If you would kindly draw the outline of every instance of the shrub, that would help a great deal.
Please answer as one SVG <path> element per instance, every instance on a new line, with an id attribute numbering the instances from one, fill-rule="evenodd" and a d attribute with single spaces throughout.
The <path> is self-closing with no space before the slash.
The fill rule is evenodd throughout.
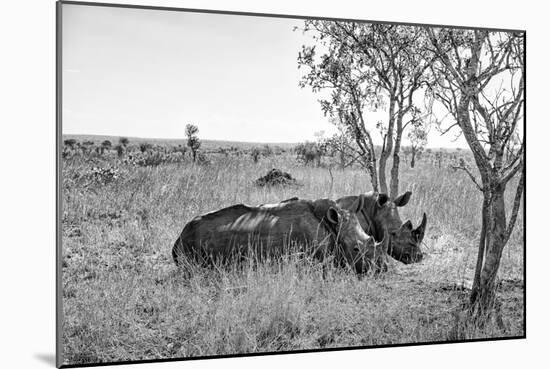
<path id="1" fill-rule="evenodd" d="M 201 165 L 210 165 L 211 163 L 211 162 L 205 154 L 201 152 L 198 152 L 197 155 L 196 159 L 198 164 Z"/>
<path id="2" fill-rule="evenodd" d="M 129 143 L 129 139 L 125 137 L 121 137 L 119 138 L 119 142 L 122 146 L 126 147 Z"/>
<path id="3" fill-rule="evenodd" d="M 255 147 L 254 147 L 251 152 L 251 155 L 254 163 L 258 163 L 259 159 L 261 153 L 259 148 Z"/>
<path id="4" fill-rule="evenodd" d="M 272 155 L 273 155 L 273 150 L 268 144 L 264 145 L 262 153 L 264 156 L 268 157 Z"/>
<path id="5" fill-rule="evenodd" d="M 322 149 L 317 143 L 311 142 L 306 142 L 296 146 L 295 150 L 297 154 L 297 160 L 303 162 L 306 166 L 310 163 L 314 163 L 318 166 L 320 166 L 322 154 L 323 154 Z"/>
<path id="6" fill-rule="evenodd" d="M 76 139 L 67 139 L 63 141 L 64 145 L 71 148 L 75 147 L 78 142 Z"/>
<path id="7" fill-rule="evenodd" d="M 153 148 L 152 144 L 143 142 L 145 143 L 139 143 L 139 148 L 142 153 L 146 153 L 144 152 L 151 150 Z"/>
<path id="8" fill-rule="evenodd" d="M 117 155 L 120 159 L 121 158 L 124 156 L 125 150 L 124 146 L 123 146 L 120 144 L 119 144 L 115 146 L 115 151 L 116 149 Z"/>
<path id="9" fill-rule="evenodd" d="M 103 168 L 99 167 L 92 167 L 88 173 L 87 172 L 87 177 L 93 182 L 98 184 L 105 185 L 111 183 L 119 178 L 119 169 L 114 167 Z"/>

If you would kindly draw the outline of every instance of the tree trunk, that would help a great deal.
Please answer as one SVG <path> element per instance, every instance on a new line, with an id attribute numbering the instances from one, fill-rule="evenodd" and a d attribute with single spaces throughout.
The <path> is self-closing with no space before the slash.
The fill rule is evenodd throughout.
<path id="1" fill-rule="evenodd" d="M 482 206 L 482 216 L 480 236 L 479 244 L 478 249 L 478 254 L 472 289 L 472 292 L 470 296 L 470 301 L 472 305 L 476 302 L 477 298 L 477 294 L 479 290 L 480 285 L 480 281 L 481 271 L 483 267 L 486 243 L 487 227 L 487 223 L 490 200 L 490 195 L 487 191 L 483 193 L 484 198 Z"/>
<path id="2" fill-rule="evenodd" d="M 399 188 L 399 171 L 400 161 L 399 152 L 394 152 L 393 159 L 393 163 L 391 171 L 390 197 L 392 201 L 393 200 L 398 196 Z"/>
<path id="3" fill-rule="evenodd" d="M 415 159 L 416 151 L 414 148 L 412 149 L 411 158 L 410 167 L 413 168 L 414 168 L 415 164 Z"/>
<path id="4" fill-rule="evenodd" d="M 370 179 L 373 191 L 378 192 L 379 190 L 379 184 L 377 172 L 376 167 L 376 155 L 370 134 L 365 130 L 364 135 L 364 141 L 360 140 L 356 140 L 363 153 L 362 164 L 365 169 L 366 169 Z"/>
<path id="5" fill-rule="evenodd" d="M 356 143 L 360 150 L 362 158 L 362 166 L 366 169 L 371 181 L 373 191 L 378 192 L 379 188 L 378 176 L 376 168 L 376 154 L 370 132 L 366 129 L 363 117 L 360 109 L 357 109 L 357 116 L 352 114 L 348 117 L 351 121 L 354 131 L 354 138 Z"/>
<path id="6" fill-rule="evenodd" d="M 387 161 L 387 157 L 385 152 L 382 152 L 381 156 L 379 160 L 379 170 L 378 168 L 379 176 L 380 192 L 384 193 L 388 193 L 388 189 L 385 170 Z"/>
<path id="7" fill-rule="evenodd" d="M 376 161 L 371 158 L 368 162 L 367 165 L 368 166 L 367 170 L 370 177 L 371 182 L 372 186 L 374 192 L 379 192 L 378 182 L 378 178 L 376 170 Z M 375 155 L 372 152 L 371 155 Z"/>
<path id="8" fill-rule="evenodd" d="M 506 218 L 504 196 L 505 186 L 499 185 L 492 189 L 488 203 L 485 222 L 487 226 L 485 230 L 485 253 L 477 256 L 483 258 L 482 262 L 478 260 L 478 265 L 482 265 L 478 279 L 474 281 L 470 299 L 472 311 L 476 317 L 484 316 L 494 306 L 495 302 L 496 288 L 495 284 L 503 249 L 506 243 Z"/>
<path id="9" fill-rule="evenodd" d="M 395 108 L 395 98 L 392 96 L 390 96 L 389 114 L 388 125 L 388 129 L 382 149 L 380 156 L 378 173 L 380 186 L 380 192 L 388 194 L 388 189 L 386 177 L 386 164 L 389 157 L 393 149 L 393 133 L 395 117 L 394 118 Z"/>
<path id="10" fill-rule="evenodd" d="M 373 191 L 378 192 L 379 192 L 379 181 L 378 174 L 376 168 L 376 155 L 372 141 L 369 134 L 368 138 L 370 154 L 369 163 L 369 173 L 371 178 L 371 182 L 373 189 Z"/>
<path id="11" fill-rule="evenodd" d="M 395 143 L 393 150 L 393 156 L 391 172 L 390 193 L 390 197 L 392 201 L 398 196 L 399 186 L 399 174 L 400 158 L 400 154 L 402 131 L 403 108 L 400 104 L 399 109 L 399 114 L 397 118 L 396 134 Z"/>

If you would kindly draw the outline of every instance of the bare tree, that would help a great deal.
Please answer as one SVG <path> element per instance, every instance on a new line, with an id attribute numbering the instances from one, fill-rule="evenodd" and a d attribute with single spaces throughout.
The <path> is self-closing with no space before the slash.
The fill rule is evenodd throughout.
<path id="1" fill-rule="evenodd" d="M 473 154 L 478 172 L 474 172 L 465 164 L 459 168 L 464 170 L 483 194 L 482 223 L 474 282 L 470 298 L 471 310 L 474 317 L 486 317 L 495 305 L 495 283 L 503 249 L 508 242 L 516 221 L 524 188 L 525 177 L 524 168 L 524 134 L 522 128 L 524 113 L 524 34 L 508 32 L 491 32 L 483 30 L 427 29 L 432 51 L 438 60 L 430 67 L 435 77 L 435 84 L 429 92 L 455 119 L 449 124 L 448 131 L 455 127 L 460 128 Z M 506 187 L 514 176 L 519 176 L 516 187 L 514 201 L 508 218 L 504 198 Z"/>

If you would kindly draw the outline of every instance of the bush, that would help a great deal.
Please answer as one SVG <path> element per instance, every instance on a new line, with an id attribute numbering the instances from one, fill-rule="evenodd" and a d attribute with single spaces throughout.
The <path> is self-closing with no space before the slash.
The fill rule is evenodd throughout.
<path id="1" fill-rule="evenodd" d="M 180 151 L 175 151 L 170 153 L 166 153 L 162 151 L 151 149 L 150 151 L 140 152 L 130 154 L 124 162 L 130 165 L 144 167 L 155 167 L 167 163 L 178 163 L 184 161 L 184 154 Z"/>
<path id="2" fill-rule="evenodd" d="M 125 137 L 120 137 L 119 139 L 119 143 L 123 146 L 127 146 L 129 143 L 129 139 Z"/>
<path id="3" fill-rule="evenodd" d="M 162 153 L 156 152 L 140 152 L 138 153 L 129 155 L 126 163 L 131 165 L 145 167 L 154 167 L 159 165 L 165 162 L 165 157 Z"/>
<path id="4" fill-rule="evenodd" d="M 198 164 L 201 165 L 210 165 L 211 163 L 211 162 L 205 154 L 201 152 L 199 152 L 197 153 L 197 157 L 196 159 Z"/>
<path id="5" fill-rule="evenodd" d="M 64 145 L 68 147 L 72 148 L 77 145 L 78 141 L 75 139 L 67 139 L 63 141 Z"/>
<path id="6" fill-rule="evenodd" d="M 306 166 L 310 163 L 314 163 L 315 165 L 320 166 L 322 156 L 323 152 L 322 148 L 317 143 L 311 142 L 307 142 L 298 145 L 295 150 L 297 154 L 297 160 L 304 163 Z"/>
<path id="7" fill-rule="evenodd" d="M 180 154 L 185 155 L 187 148 L 185 146 L 179 145 L 177 147 L 173 147 L 172 150 L 173 153 L 182 153 Z"/>
<path id="8" fill-rule="evenodd" d="M 273 150 L 268 144 L 264 145 L 262 154 L 267 157 L 273 155 Z"/>
<path id="9" fill-rule="evenodd" d="M 255 147 L 254 147 L 251 152 L 251 155 L 254 163 L 258 163 L 259 159 L 261 153 L 259 148 Z"/>
<path id="10" fill-rule="evenodd" d="M 97 167 L 92 167 L 90 171 L 87 173 L 87 177 L 93 182 L 98 184 L 105 185 L 113 182 L 119 178 L 119 169 L 112 167 L 105 168 Z"/>
<path id="11" fill-rule="evenodd" d="M 115 151 L 116 149 L 117 155 L 120 159 L 121 158 L 124 156 L 125 150 L 124 146 L 123 146 L 120 144 L 119 144 L 115 146 Z"/>
<path id="12" fill-rule="evenodd" d="M 139 146 L 140 151 L 143 153 L 152 149 L 153 148 L 152 144 L 148 143 L 140 143 Z"/>

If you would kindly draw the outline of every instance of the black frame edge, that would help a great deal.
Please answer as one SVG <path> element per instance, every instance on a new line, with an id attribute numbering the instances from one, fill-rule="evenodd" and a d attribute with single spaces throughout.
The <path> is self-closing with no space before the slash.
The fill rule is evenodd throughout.
<path id="1" fill-rule="evenodd" d="M 60 368 L 76 368 L 104 366 L 127 365 L 155 363 L 172 362 L 179 362 L 183 363 L 188 361 L 205 360 L 233 358 L 270 356 L 279 355 L 308 354 L 315 354 L 327 352 L 350 351 L 360 350 L 379 349 L 406 347 L 427 346 L 462 343 L 472 343 L 487 342 L 504 341 L 526 339 L 526 334 L 519 336 L 471 339 L 472 340 L 445 341 L 419 342 L 381 345 L 375 346 L 358 346 L 300 350 L 273 352 L 263 352 L 239 354 L 218 355 L 174 358 L 152 359 L 125 361 L 108 362 L 81 364 L 69 364 L 60 366 Z"/>
<path id="2" fill-rule="evenodd" d="M 61 367 L 63 362 L 63 348 L 62 341 L 63 333 L 62 329 L 63 317 L 62 292 L 62 246 L 61 231 L 62 221 L 61 217 L 62 209 L 62 168 L 61 153 L 62 131 L 62 2 L 57 0 L 56 5 L 56 82 L 55 86 L 56 90 L 56 150 L 55 156 L 56 164 L 56 259 L 56 340 L 55 347 L 56 367 Z"/>
<path id="3" fill-rule="evenodd" d="M 527 104 L 526 106 L 527 98 L 527 32 L 523 30 L 524 58 L 524 95 L 523 108 L 524 112 L 523 123 L 523 137 L 525 149 L 524 148 L 523 158 L 524 162 L 523 167 L 524 182 L 523 205 L 523 266 L 524 289 L 523 300 L 524 312 L 523 318 L 524 337 L 527 338 L 527 271 L 527 255 L 526 257 L 527 249 L 527 171 Z"/>
<path id="4" fill-rule="evenodd" d="M 261 17 L 280 18 L 304 20 L 322 20 L 367 23 L 389 24 L 415 26 L 424 27 L 441 27 L 457 29 L 479 29 L 498 32 L 525 32 L 525 30 L 516 29 L 496 28 L 473 26 L 466 26 L 439 24 L 421 23 L 408 22 L 386 21 L 367 19 L 339 18 L 290 14 L 259 13 L 238 11 L 216 10 L 207 9 L 187 8 L 172 7 L 166 6 L 156 6 L 113 3 L 95 2 L 64 0 L 57 0 L 63 4 L 75 5 L 123 8 L 149 10 L 172 11 L 195 13 L 202 13 L 224 15 L 233 15 Z"/>

